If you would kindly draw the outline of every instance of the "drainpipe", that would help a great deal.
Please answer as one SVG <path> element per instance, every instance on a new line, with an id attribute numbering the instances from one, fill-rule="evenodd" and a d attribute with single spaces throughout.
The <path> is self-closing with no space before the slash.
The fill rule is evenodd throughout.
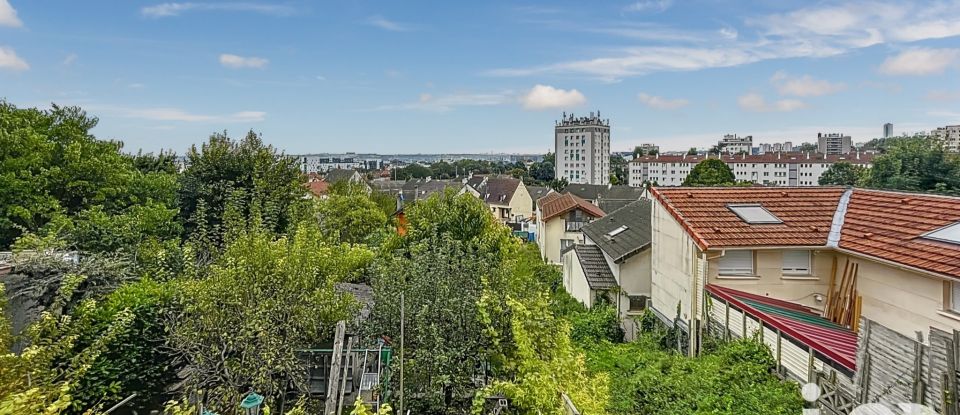
<path id="1" fill-rule="evenodd" d="M 703 272 L 701 276 L 698 269 L 694 269 L 694 273 L 698 275 L 693 279 L 696 283 L 691 294 L 691 323 L 697 321 L 699 316 L 700 323 L 696 325 L 696 332 L 694 329 L 694 324 L 690 324 L 690 344 L 689 354 L 692 358 L 697 350 L 696 345 L 700 344 L 700 340 L 702 336 L 703 328 L 702 324 L 707 320 L 705 315 L 700 315 L 706 312 L 705 303 L 708 295 L 705 291 L 705 287 L 709 272 L 709 260 L 717 259 L 724 256 L 726 250 L 722 249 L 719 255 L 712 257 L 708 257 L 705 251 L 700 254 L 700 259 L 703 263 Z M 697 292 L 703 292 L 703 303 L 697 301 Z"/>

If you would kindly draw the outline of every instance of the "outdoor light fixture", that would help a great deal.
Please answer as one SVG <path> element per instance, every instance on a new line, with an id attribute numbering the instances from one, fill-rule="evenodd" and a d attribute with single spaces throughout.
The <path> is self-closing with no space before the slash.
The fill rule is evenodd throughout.
<path id="1" fill-rule="evenodd" d="M 260 408 L 264 398 L 263 396 L 257 394 L 251 389 L 250 391 L 240 404 L 240 406 L 243 410 L 243 415 L 260 415 Z"/>

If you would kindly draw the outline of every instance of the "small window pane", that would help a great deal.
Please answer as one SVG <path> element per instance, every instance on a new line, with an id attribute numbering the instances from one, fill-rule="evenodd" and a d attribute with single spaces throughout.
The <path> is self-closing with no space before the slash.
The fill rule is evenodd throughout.
<path id="1" fill-rule="evenodd" d="M 754 275 L 753 268 L 753 251 L 745 250 L 747 251 L 727 251 L 724 256 L 720 258 L 718 271 L 720 275 Z"/>
<path id="2" fill-rule="evenodd" d="M 775 224 L 782 223 L 782 221 L 760 205 L 728 205 L 728 208 L 738 216 L 745 222 L 752 224 Z"/>
<path id="3" fill-rule="evenodd" d="M 951 310 L 955 312 L 960 313 L 960 283 L 953 282 L 951 283 L 952 289 L 951 306 Z"/>
<path id="4" fill-rule="evenodd" d="M 960 223 L 955 223 L 924 235 L 925 238 L 956 244 L 960 244 Z"/>
<path id="5" fill-rule="evenodd" d="M 783 256 L 782 273 L 788 275 L 810 275 L 810 260 L 811 258 L 810 251 L 806 250 L 789 250 L 783 252 Z"/>

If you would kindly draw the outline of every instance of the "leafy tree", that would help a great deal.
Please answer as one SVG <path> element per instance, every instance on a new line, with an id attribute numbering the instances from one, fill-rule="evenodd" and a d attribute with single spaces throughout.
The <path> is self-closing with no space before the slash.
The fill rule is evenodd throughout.
<path id="1" fill-rule="evenodd" d="M 425 166 L 415 163 L 399 169 L 396 174 L 396 179 L 401 180 L 407 180 L 417 178 L 423 178 L 430 177 L 433 173 L 431 169 Z"/>
<path id="2" fill-rule="evenodd" d="M 334 185 L 335 189 L 331 191 L 329 197 L 318 202 L 318 213 L 321 228 L 324 234 L 336 238 L 339 242 L 356 243 L 375 241 L 382 239 L 382 235 L 385 231 L 388 218 L 381 207 L 367 195 L 367 189 L 357 185 Z"/>
<path id="3" fill-rule="evenodd" d="M 698 163 L 687 176 L 683 183 L 683 186 L 731 186 L 735 184 L 735 177 L 731 169 L 722 160 L 716 159 L 707 159 Z"/>
<path id="4" fill-rule="evenodd" d="M 448 234 L 455 240 L 464 241 L 490 239 L 490 235 L 496 235 L 501 238 L 504 233 L 495 231 L 502 228 L 482 202 L 468 194 L 457 195 L 453 189 L 446 189 L 445 191 L 436 193 L 405 208 L 405 215 L 408 220 L 406 242 L 411 243 L 424 240 L 428 240 L 432 237 Z"/>
<path id="5" fill-rule="evenodd" d="M 455 167 L 449 163 L 445 161 L 441 161 L 434 163 L 430 166 L 431 176 L 435 179 L 448 179 L 456 176 Z"/>
<path id="6" fill-rule="evenodd" d="M 567 179 L 563 177 L 562 178 L 551 180 L 547 186 L 555 191 L 560 192 L 570 184 Z"/>
<path id="7" fill-rule="evenodd" d="M 306 392 L 306 375 L 295 351 L 302 348 L 319 346 L 332 338 L 334 322 L 351 318 L 356 311 L 356 302 L 350 297 L 333 289 L 336 283 L 356 279 L 372 258 L 372 252 L 361 246 L 328 244 L 315 227 L 304 223 L 293 234 L 275 239 L 270 232 L 256 230 L 239 233 L 213 265 L 204 271 L 204 278 L 186 276 L 177 287 L 177 303 L 181 311 L 171 320 L 171 345 L 191 369 L 185 383 L 186 393 L 205 390 L 213 410 L 232 409 L 245 387 L 251 386 L 272 400 L 285 390 L 288 380 L 299 391 Z"/>
<path id="8" fill-rule="evenodd" d="M 277 152 L 272 146 L 264 145 L 260 136 L 251 131 L 242 140 L 234 142 L 225 132 L 212 135 L 199 149 L 194 145 L 187 154 L 188 166 L 179 179 L 180 218 L 184 223 L 187 234 L 203 235 L 205 242 L 198 246 L 217 247 L 222 246 L 227 228 L 223 223 L 228 210 L 239 221 L 261 221 L 265 229 L 277 233 L 283 232 L 295 222 L 290 215 L 294 205 L 302 200 L 303 192 L 300 168 L 295 159 Z"/>
<path id="9" fill-rule="evenodd" d="M 841 161 L 834 164 L 820 175 L 818 184 L 822 186 L 835 185 L 854 186 L 861 180 L 865 173 L 863 168 L 854 165 L 845 161 Z"/>
<path id="10" fill-rule="evenodd" d="M 629 171 L 627 160 L 618 154 L 610 156 L 611 180 L 613 184 L 626 184 Z M 616 179 L 614 183 L 614 178 Z"/>
<path id="11" fill-rule="evenodd" d="M 555 168 L 553 162 L 545 160 L 537 163 L 533 163 L 530 168 L 530 176 L 539 183 L 547 183 L 555 178 Z"/>
<path id="12" fill-rule="evenodd" d="M 164 173 L 172 175 L 177 174 L 176 155 L 173 151 L 161 151 L 157 154 L 151 153 L 144 154 L 141 149 L 135 156 L 132 156 L 133 166 L 139 171 L 145 174 L 150 173 Z"/>
<path id="13" fill-rule="evenodd" d="M 960 156 L 945 152 L 940 142 L 932 137 L 916 136 L 893 139 L 889 138 L 884 142 L 885 152 L 873 160 L 873 166 L 863 180 L 865 186 L 874 188 L 919 191 L 931 191 L 954 194 L 960 193 Z"/>
<path id="14" fill-rule="evenodd" d="M 691 147 L 687 152 L 686 154 L 691 156 L 696 155 L 698 154 L 698 150 L 694 147 Z"/>
<path id="15" fill-rule="evenodd" d="M 803 143 L 796 147 L 795 146 L 795 151 L 804 152 L 815 152 L 819 149 L 817 143 Z"/>

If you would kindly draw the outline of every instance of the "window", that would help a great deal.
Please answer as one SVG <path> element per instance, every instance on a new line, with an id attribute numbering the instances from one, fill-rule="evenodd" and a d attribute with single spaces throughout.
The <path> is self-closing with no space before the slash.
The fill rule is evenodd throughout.
<path id="1" fill-rule="evenodd" d="M 579 209 L 575 209 L 568 214 L 566 222 L 566 231 L 580 231 L 583 226 L 588 222 L 587 216 Z"/>
<path id="2" fill-rule="evenodd" d="M 629 300 L 629 310 L 627 311 L 633 312 L 637 312 L 645 310 L 646 308 L 648 297 L 642 295 L 636 296 L 630 295 L 632 296 L 628 296 Z"/>
<path id="3" fill-rule="evenodd" d="M 629 229 L 626 225 L 623 225 L 607 233 L 608 237 L 612 238 Z"/>
<path id="4" fill-rule="evenodd" d="M 754 275 L 753 269 L 754 261 L 752 250 L 728 250 L 723 257 L 720 257 L 718 271 L 720 275 L 743 276 L 750 276 Z"/>
<path id="5" fill-rule="evenodd" d="M 960 282 L 950 282 L 949 285 L 951 286 L 950 301 L 950 311 L 956 313 L 960 313 Z"/>
<path id="6" fill-rule="evenodd" d="M 561 252 L 568 247 L 574 244 L 574 240 L 570 239 L 561 239 L 561 243 L 560 246 Z"/>
<path id="7" fill-rule="evenodd" d="M 958 222 L 925 234 L 923 237 L 928 239 L 955 244 L 960 244 L 960 222 Z"/>
<path id="8" fill-rule="evenodd" d="M 788 250 L 783 252 L 782 265 L 782 273 L 785 275 L 811 275 L 811 253 L 807 250 Z"/>
<path id="9" fill-rule="evenodd" d="M 759 204 L 743 204 L 741 205 L 727 205 L 728 208 L 745 222 L 752 224 L 778 224 L 783 222 Z"/>

